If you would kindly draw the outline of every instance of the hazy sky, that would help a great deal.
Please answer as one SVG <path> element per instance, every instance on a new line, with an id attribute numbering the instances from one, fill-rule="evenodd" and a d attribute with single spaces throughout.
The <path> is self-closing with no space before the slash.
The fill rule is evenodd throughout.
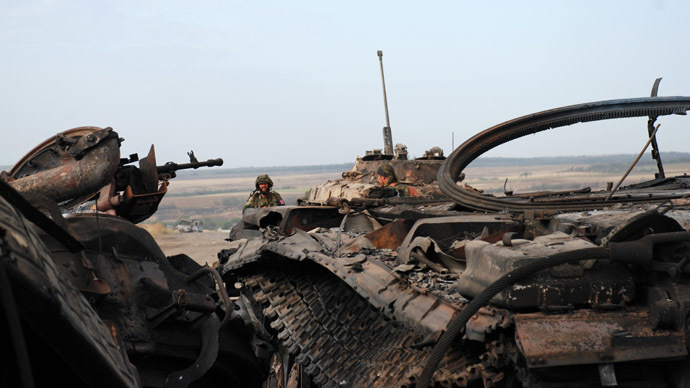
<path id="1" fill-rule="evenodd" d="M 393 142 L 406 144 L 411 154 L 419 156 L 432 146 L 440 146 L 449 154 L 453 132 L 456 146 L 475 133 L 506 120 L 545 109 L 590 101 L 648 96 L 654 79 L 663 76 L 659 96 L 690 95 L 690 1 L 370 1 L 121 1 L 3 0 L 0 4 L 0 127 L 3 137 L 0 164 L 13 164 L 38 143 L 64 130 L 85 125 L 112 126 L 124 139 L 122 155 L 138 152 L 143 157 L 152 143 L 156 145 L 159 164 L 173 160 L 183 163 L 190 148 L 202 159 L 222 157 L 228 167 L 345 163 L 369 149 L 383 147 L 381 129 L 385 122 L 377 49 L 383 51 Z M 571 155 L 639 152 L 645 141 L 646 119 L 629 120 L 607 126 L 591 124 L 556 130 L 492 151 L 491 156 Z M 688 120 L 663 120 L 658 134 L 661 150 L 688 151 Z"/>

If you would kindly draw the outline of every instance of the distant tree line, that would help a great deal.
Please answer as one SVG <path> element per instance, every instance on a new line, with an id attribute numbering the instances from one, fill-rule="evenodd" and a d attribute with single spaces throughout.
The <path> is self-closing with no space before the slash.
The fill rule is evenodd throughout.
<path id="1" fill-rule="evenodd" d="M 237 168 L 213 168 L 179 171 L 177 176 L 181 179 L 236 177 L 254 177 L 260 174 L 280 175 L 328 173 L 337 173 L 350 170 L 354 163 L 342 163 L 338 164 L 300 166 L 241 167 Z M 497 157 L 480 157 L 473 161 L 469 167 L 488 167 L 521 166 L 577 164 L 589 164 L 598 171 L 602 171 L 593 165 L 626 164 L 626 169 L 637 155 L 631 154 L 616 154 L 612 155 L 589 155 L 519 158 Z M 690 162 L 690 153 L 676 152 L 665 152 L 661 151 L 662 162 L 669 163 Z M 650 152 L 646 152 L 637 165 L 655 165 L 656 161 L 651 158 Z"/>
<path id="2" fill-rule="evenodd" d="M 575 164 L 584 164 L 597 165 L 614 164 L 618 163 L 630 165 L 637 155 L 631 154 L 617 154 L 613 155 L 591 155 L 569 156 L 544 157 L 522 158 L 488 157 L 479 157 L 470 164 L 469 167 L 491 167 L 514 166 L 552 165 Z M 661 158 L 663 163 L 671 163 L 690 162 L 690 153 L 674 152 L 665 152 L 661 151 Z M 657 163 L 651 157 L 650 152 L 646 152 L 637 164 L 639 165 L 654 165 Z"/>
<path id="3" fill-rule="evenodd" d="M 223 198 L 221 203 L 223 207 L 231 209 L 241 209 L 244 205 L 248 199 L 248 196 L 247 198 L 243 197 L 225 197 L 227 198 Z"/>
<path id="4" fill-rule="evenodd" d="M 176 192 L 170 192 L 166 193 L 166 197 L 185 197 L 205 195 L 221 194 L 234 193 L 240 193 L 245 192 L 249 193 L 253 191 L 255 187 L 246 187 L 248 188 L 234 189 L 217 189 L 213 190 L 209 189 L 203 189 L 190 191 Z"/>
<path id="5" fill-rule="evenodd" d="M 277 175 L 309 174 L 326 173 L 337 173 L 350 170 L 354 163 L 342 163 L 340 164 L 317 165 L 303 166 L 281 166 L 259 167 L 223 168 L 210 168 L 194 170 L 185 170 L 177 172 L 178 178 L 185 179 L 185 178 L 194 179 L 207 177 L 212 178 L 237 177 L 255 177 L 260 174 Z"/>

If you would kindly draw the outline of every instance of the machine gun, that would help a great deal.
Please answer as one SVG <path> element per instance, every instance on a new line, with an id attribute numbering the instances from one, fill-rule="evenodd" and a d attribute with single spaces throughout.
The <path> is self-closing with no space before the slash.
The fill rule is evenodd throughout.
<path id="1" fill-rule="evenodd" d="M 188 152 L 190 162 L 181 164 L 170 162 L 156 166 L 155 149 L 152 145 L 148 155 L 144 158 L 139 160 L 136 154 L 130 155 L 130 159 L 122 159 L 121 164 L 115 175 L 114 189 L 109 189 L 105 192 L 106 186 L 101 191 L 101 196 L 108 198 L 107 204 L 99 200 L 98 209 L 102 211 L 112 207 L 121 216 L 127 218 L 136 223 L 144 220 L 151 216 L 157 209 L 158 205 L 167 191 L 169 180 L 177 176 L 177 171 L 202 167 L 222 166 L 224 161 L 220 158 L 199 162 L 194 155 L 193 151 Z M 139 161 L 139 168 L 127 164 L 137 160 Z"/>
<path id="2" fill-rule="evenodd" d="M 176 178 L 176 171 L 188 169 L 196 169 L 200 167 L 205 167 L 222 166 L 224 161 L 220 158 L 212 159 L 203 162 L 199 162 L 194 155 L 194 151 L 189 151 L 188 155 L 190 159 L 190 163 L 179 164 L 172 162 L 167 162 L 165 165 L 157 166 L 158 178 L 160 180 Z"/>

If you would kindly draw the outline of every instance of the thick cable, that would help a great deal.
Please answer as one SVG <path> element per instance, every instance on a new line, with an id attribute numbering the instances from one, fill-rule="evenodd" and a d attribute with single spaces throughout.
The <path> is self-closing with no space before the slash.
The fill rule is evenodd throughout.
<path id="1" fill-rule="evenodd" d="M 589 259 L 609 259 L 608 248 L 588 248 L 579 250 L 563 252 L 524 265 L 503 276 L 487 287 L 469 303 L 465 306 L 457 318 L 451 321 L 430 354 L 424 369 L 417 382 L 416 388 L 427 388 L 441 360 L 457 336 L 464 331 L 465 326 L 471 317 L 482 307 L 488 304 L 490 299 L 507 287 L 541 270 L 558 265 Z"/>

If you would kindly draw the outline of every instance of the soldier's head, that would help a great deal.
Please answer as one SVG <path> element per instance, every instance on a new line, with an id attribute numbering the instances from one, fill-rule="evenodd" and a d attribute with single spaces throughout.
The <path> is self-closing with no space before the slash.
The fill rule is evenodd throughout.
<path id="1" fill-rule="evenodd" d="M 376 172 L 377 176 L 377 180 L 380 185 L 385 186 L 389 185 L 392 183 L 397 182 L 397 178 L 394 170 L 391 164 L 387 163 L 383 163 L 378 167 Z"/>
<path id="2" fill-rule="evenodd" d="M 266 174 L 261 174 L 256 178 L 255 185 L 256 189 L 260 191 L 262 193 L 266 193 L 272 188 L 273 184 L 273 183 L 270 177 Z"/>

